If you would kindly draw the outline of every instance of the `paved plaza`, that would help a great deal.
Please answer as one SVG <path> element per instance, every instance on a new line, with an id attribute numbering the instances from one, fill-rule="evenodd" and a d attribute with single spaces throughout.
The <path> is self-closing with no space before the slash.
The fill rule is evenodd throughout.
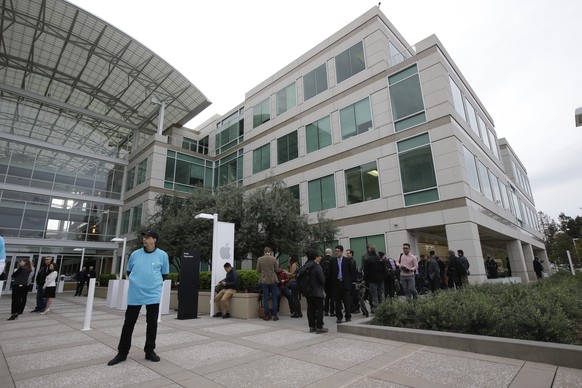
<path id="1" fill-rule="evenodd" d="M 207 315 L 192 320 L 176 320 L 176 312 L 163 316 L 159 326 L 156 350 L 162 361 L 155 363 L 144 359 L 145 316 L 140 316 L 134 333 L 133 345 L 127 361 L 114 366 L 106 366 L 107 361 L 115 356 L 123 319 L 123 311 L 107 308 L 104 299 L 95 298 L 91 330 L 83 330 L 86 298 L 73 297 L 71 292 L 58 294 L 48 315 L 31 314 L 35 295 L 30 294 L 27 309 L 16 321 L 5 321 L 10 315 L 10 295 L 2 295 L 0 302 L 0 387 L 138 387 L 142 388 L 157 387 L 383 387 L 389 388 L 408 387 L 509 387 L 513 388 L 560 387 L 582 387 L 582 370 L 505 358 L 346 334 L 337 332 L 335 318 L 325 317 L 328 334 L 309 334 L 306 318 L 294 319 L 284 315 L 277 323 L 272 321 L 211 318 Z"/>

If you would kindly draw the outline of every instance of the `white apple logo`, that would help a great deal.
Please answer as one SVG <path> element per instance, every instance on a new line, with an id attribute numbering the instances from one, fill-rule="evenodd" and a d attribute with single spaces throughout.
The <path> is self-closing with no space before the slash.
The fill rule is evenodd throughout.
<path id="1" fill-rule="evenodd" d="M 230 258 L 231 257 L 230 252 L 230 246 L 229 248 L 227 243 L 226 246 L 222 247 L 221 247 L 219 252 L 222 259 L 226 260 Z"/>

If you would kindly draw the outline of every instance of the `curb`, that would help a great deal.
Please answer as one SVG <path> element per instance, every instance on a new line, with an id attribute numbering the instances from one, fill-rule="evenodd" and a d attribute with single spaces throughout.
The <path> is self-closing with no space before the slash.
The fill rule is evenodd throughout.
<path id="1" fill-rule="evenodd" d="M 579 369 L 582 364 L 582 346 L 494 337 L 422 330 L 371 325 L 371 318 L 361 323 L 344 323 L 337 325 L 337 331 L 343 333 L 397 341 L 457 350 L 489 355 L 517 359 Z"/>

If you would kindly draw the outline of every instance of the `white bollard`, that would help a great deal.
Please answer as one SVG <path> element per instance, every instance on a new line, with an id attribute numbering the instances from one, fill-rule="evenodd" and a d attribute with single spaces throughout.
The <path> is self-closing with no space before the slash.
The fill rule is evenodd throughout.
<path id="1" fill-rule="evenodd" d="M 84 325 L 84 326 L 82 330 L 91 330 L 90 326 L 91 322 L 92 312 L 94 297 L 96 280 L 95 278 L 91 278 L 89 284 L 87 299 L 86 306 Z"/>
<path id="2" fill-rule="evenodd" d="M 158 322 L 161 322 L 161 318 L 162 314 L 167 315 L 169 314 L 169 309 L 171 293 L 171 280 L 163 280 L 163 284 L 159 309 Z"/>
<path id="3" fill-rule="evenodd" d="M 3 292 L 4 280 L 0 280 L 0 298 Z"/>
<path id="4" fill-rule="evenodd" d="M 109 308 L 115 308 L 117 303 L 117 299 L 119 284 L 119 280 L 110 280 L 108 284 L 107 298 L 106 301 L 105 306 Z"/>

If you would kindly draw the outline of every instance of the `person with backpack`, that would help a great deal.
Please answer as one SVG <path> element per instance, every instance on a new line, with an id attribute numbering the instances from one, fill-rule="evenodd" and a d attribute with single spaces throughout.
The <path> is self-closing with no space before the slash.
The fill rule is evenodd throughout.
<path id="1" fill-rule="evenodd" d="M 371 308 L 371 312 L 375 313 L 376 309 L 383 299 L 384 295 L 384 282 L 386 267 L 376 252 L 376 247 L 373 245 L 368 245 L 368 255 L 363 264 L 364 274 L 364 278 L 368 284 L 370 296 Z"/>
<path id="2" fill-rule="evenodd" d="M 320 264 L 322 256 L 311 250 L 307 252 L 307 263 L 298 271 L 298 280 L 302 293 L 306 296 L 308 308 L 307 309 L 307 315 L 310 332 L 318 334 L 328 332 L 328 329 L 323 327 L 324 288 L 325 282 L 325 277 Z"/>

